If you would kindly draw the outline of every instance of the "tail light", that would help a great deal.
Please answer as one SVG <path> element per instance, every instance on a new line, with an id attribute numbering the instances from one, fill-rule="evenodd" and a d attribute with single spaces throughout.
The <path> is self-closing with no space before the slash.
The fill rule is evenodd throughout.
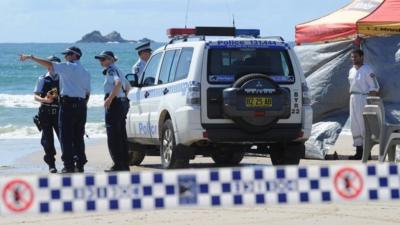
<path id="1" fill-rule="evenodd" d="M 194 83 L 190 83 L 187 90 L 186 99 L 186 103 L 189 105 L 200 105 L 200 95 L 201 87 L 200 83 L 196 82 L 192 82 Z"/>
<path id="2" fill-rule="evenodd" d="M 311 97 L 310 95 L 308 86 L 306 82 L 303 82 L 302 85 L 302 100 L 303 106 L 310 106 L 311 104 Z"/>

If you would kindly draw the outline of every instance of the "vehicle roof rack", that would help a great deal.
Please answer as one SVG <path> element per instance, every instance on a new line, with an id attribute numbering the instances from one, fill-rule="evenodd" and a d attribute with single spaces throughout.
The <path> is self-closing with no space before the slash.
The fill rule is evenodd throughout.
<path id="1" fill-rule="evenodd" d="M 174 39 L 184 39 L 190 36 L 229 36 L 234 37 L 247 36 L 251 36 L 256 38 L 260 36 L 260 30 L 258 29 L 238 29 L 234 27 L 197 27 L 193 28 L 171 28 L 167 30 L 167 34 L 169 38 Z"/>
<path id="2" fill-rule="evenodd" d="M 266 39 L 271 39 L 278 40 L 284 42 L 285 41 L 283 37 L 279 36 L 263 36 L 259 38 Z"/>

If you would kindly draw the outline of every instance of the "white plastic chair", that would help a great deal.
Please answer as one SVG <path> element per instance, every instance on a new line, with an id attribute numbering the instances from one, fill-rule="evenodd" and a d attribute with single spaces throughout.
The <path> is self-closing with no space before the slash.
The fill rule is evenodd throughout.
<path id="1" fill-rule="evenodd" d="M 395 162 L 396 145 L 400 144 L 400 124 L 391 124 L 386 121 L 385 110 L 383 102 L 379 97 L 367 97 L 367 104 L 364 109 L 363 115 L 366 127 L 365 130 L 364 149 L 362 162 L 368 162 L 368 157 L 373 146 L 373 145 L 377 144 L 379 138 L 379 161 L 384 162 L 387 155 L 390 162 Z"/>
<path id="2" fill-rule="evenodd" d="M 379 107 L 376 105 L 365 105 L 363 115 L 365 127 L 363 150 L 362 162 L 365 163 L 367 162 L 371 153 L 372 147 L 379 143 L 380 140 L 381 124 L 378 119 L 378 113 Z"/>

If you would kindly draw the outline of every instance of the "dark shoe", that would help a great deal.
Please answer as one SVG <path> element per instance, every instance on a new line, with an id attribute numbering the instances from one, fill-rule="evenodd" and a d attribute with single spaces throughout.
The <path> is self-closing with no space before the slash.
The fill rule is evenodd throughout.
<path id="1" fill-rule="evenodd" d="M 84 171 L 84 166 L 78 166 L 78 164 L 75 168 L 75 172 L 79 173 L 83 173 Z"/>
<path id="2" fill-rule="evenodd" d="M 61 173 L 74 173 L 75 171 L 75 169 L 74 168 L 70 168 L 64 167 L 61 171 Z"/>
<path id="3" fill-rule="evenodd" d="M 352 160 L 360 160 L 362 159 L 363 151 L 363 147 L 361 146 L 357 146 L 356 149 L 356 154 L 352 156 L 351 156 L 347 159 Z"/>
<path id="4" fill-rule="evenodd" d="M 49 167 L 49 172 L 52 173 L 57 173 L 58 172 L 55 166 L 54 167 L 52 166 Z"/>
<path id="5" fill-rule="evenodd" d="M 114 166 L 110 167 L 110 169 L 106 169 L 105 172 L 111 172 L 126 171 L 130 171 L 130 170 L 129 166 L 120 166 L 112 165 Z"/>

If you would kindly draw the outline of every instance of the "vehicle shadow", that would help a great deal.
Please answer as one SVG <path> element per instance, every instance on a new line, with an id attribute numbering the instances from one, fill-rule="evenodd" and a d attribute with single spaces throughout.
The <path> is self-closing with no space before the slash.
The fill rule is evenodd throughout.
<path id="1" fill-rule="evenodd" d="M 218 165 L 214 163 L 206 162 L 191 162 L 188 167 L 188 169 L 195 169 L 214 168 L 229 168 L 233 166 L 228 166 Z M 266 162 L 262 163 L 249 163 L 245 162 L 233 167 L 245 167 L 264 166 L 273 166 Z M 160 170 L 162 169 L 161 164 L 156 163 L 153 163 L 149 164 L 143 164 L 137 167 L 140 167 L 138 168 L 156 169 Z"/>

